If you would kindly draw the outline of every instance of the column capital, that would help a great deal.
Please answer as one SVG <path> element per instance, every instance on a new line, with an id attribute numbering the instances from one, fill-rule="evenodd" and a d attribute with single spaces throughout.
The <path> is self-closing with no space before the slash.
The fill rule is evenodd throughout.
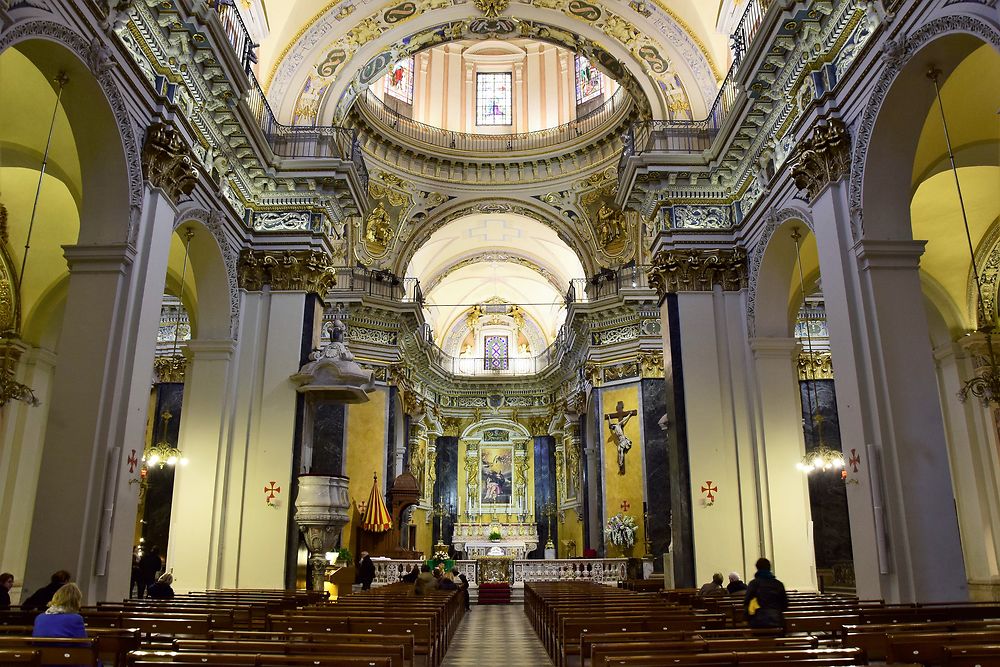
<path id="1" fill-rule="evenodd" d="M 760 359 L 770 358 L 775 359 L 781 359 L 791 361 L 797 354 L 799 347 L 799 343 L 797 339 L 790 337 L 757 337 L 750 340 L 750 346 L 755 358 Z"/>
<path id="2" fill-rule="evenodd" d="M 189 195 L 193 190 L 199 177 L 190 149 L 178 130 L 172 125 L 158 121 L 148 127 L 141 155 L 141 163 L 144 176 L 151 186 L 162 189 L 175 203 L 183 196 Z"/>
<path id="3" fill-rule="evenodd" d="M 313 250 L 257 251 L 245 248 L 239 259 L 237 274 L 240 287 L 248 291 L 261 291 L 266 283 L 272 290 L 309 292 L 323 295 L 336 284 L 336 271 L 328 254 Z"/>
<path id="4" fill-rule="evenodd" d="M 711 292 L 717 284 L 725 291 L 738 291 L 747 287 L 747 257 L 743 248 L 713 248 L 709 249 L 677 249 L 661 250 L 653 257 L 653 265 L 649 272 L 649 283 L 657 292 L 661 299 L 668 293 L 687 292 Z"/>
<path id="5" fill-rule="evenodd" d="M 851 162 L 851 140 L 849 132 L 841 119 L 831 117 L 825 124 L 817 125 L 810 135 L 800 141 L 790 160 L 790 170 L 793 181 L 798 188 L 805 191 L 810 202 L 814 202 L 829 185 L 841 181 L 849 175 Z"/>
<path id="6" fill-rule="evenodd" d="M 919 269 L 919 261 L 924 251 L 926 241 L 910 240 L 891 240 L 863 239 L 854 246 L 854 250 L 862 270 L 881 269 L 915 270 Z"/>
<path id="7" fill-rule="evenodd" d="M 183 352 L 187 359 L 192 362 L 205 360 L 210 361 L 227 361 L 231 359 L 236 347 L 236 342 L 230 339 L 194 339 L 185 342 Z"/>
<path id="8" fill-rule="evenodd" d="M 63 253 L 71 273 L 117 273 L 124 274 L 136 257 L 136 249 L 131 244 L 123 243 L 115 244 L 91 245 L 63 245 Z"/>

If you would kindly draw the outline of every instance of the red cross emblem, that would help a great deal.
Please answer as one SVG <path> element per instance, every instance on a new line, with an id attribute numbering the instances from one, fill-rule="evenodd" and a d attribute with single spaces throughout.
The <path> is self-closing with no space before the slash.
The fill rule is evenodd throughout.
<path id="1" fill-rule="evenodd" d="M 712 481 L 708 480 L 705 485 L 701 486 L 701 491 L 707 495 L 707 499 L 714 502 L 715 496 L 714 494 L 718 491 L 718 487 L 713 485 Z"/>
<path id="2" fill-rule="evenodd" d="M 135 449 L 132 449 L 130 454 L 127 459 L 127 462 L 129 469 L 130 474 L 134 472 L 138 462 Z"/>
<path id="3" fill-rule="evenodd" d="M 273 499 L 280 491 L 280 487 L 275 486 L 276 482 L 274 481 L 270 481 L 269 486 L 264 486 L 264 493 L 267 494 L 266 501 L 270 504 Z"/>
<path id="4" fill-rule="evenodd" d="M 848 462 L 851 467 L 853 472 L 857 473 L 861 461 L 860 456 L 857 452 L 853 447 L 851 450 L 851 455 Z"/>
<path id="5" fill-rule="evenodd" d="M 627 500 L 623 500 L 620 505 L 622 512 L 627 512 L 630 508 L 630 504 Z"/>

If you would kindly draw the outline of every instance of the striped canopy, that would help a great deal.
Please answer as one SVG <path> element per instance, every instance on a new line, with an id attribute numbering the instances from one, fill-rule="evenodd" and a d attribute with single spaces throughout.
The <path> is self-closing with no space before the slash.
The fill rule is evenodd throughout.
<path id="1" fill-rule="evenodd" d="M 377 483 L 377 473 L 374 477 L 373 487 L 369 496 L 365 513 L 362 520 L 361 528 L 367 532 L 380 533 L 388 531 L 392 528 L 392 521 Z"/>

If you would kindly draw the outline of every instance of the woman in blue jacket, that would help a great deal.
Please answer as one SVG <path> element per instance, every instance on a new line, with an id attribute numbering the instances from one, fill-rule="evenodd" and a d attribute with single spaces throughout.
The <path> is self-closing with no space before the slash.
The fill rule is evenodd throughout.
<path id="1" fill-rule="evenodd" d="M 32 636 L 37 637 L 66 638 L 87 638 L 83 617 L 79 613 L 82 603 L 82 592 L 75 583 L 66 583 L 54 594 L 46 611 L 35 618 Z"/>

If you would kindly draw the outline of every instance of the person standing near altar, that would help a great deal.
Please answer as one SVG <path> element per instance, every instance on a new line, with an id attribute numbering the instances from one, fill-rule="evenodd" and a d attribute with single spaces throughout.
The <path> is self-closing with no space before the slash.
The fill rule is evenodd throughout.
<path id="1" fill-rule="evenodd" d="M 370 590 L 373 581 L 376 573 L 374 564 L 369 553 L 366 551 L 361 553 L 362 557 L 358 567 L 358 580 L 362 586 L 362 590 Z"/>
<path id="2" fill-rule="evenodd" d="M 471 611 L 470 601 L 469 582 L 467 576 L 460 571 L 456 566 L 451 572 L 454 578 L 460 581 L 459 587 L 463 593 L 464 603 L 466 611 Z"/>

